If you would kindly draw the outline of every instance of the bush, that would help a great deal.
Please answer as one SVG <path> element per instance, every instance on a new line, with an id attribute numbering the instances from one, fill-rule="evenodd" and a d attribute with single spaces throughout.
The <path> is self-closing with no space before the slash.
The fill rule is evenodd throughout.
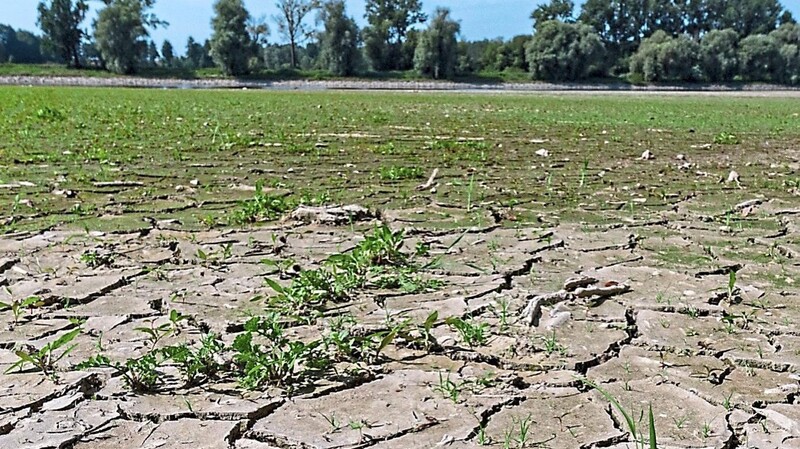
<path id="1" fill-rule="evenodd" d="M 600 38 L 589 25 L 565 23 L 558 21 L 548 21 L 539 25 L 536 33 L 528 44 L 526 53 L 531 72 L 534 78 L 551 81 L 574 81 L 586 79 L 592 76 L 603 76 L 605 69 L 604 59 L 606 52 Z"/>
<path id="2" fill-rule="evenodd" d="M 738 33 L 730 28 L 723 30 L 715 30 L 711 31 L 703 37 L 700 46 L 700 63 L 704 76 L 708 81 L 719 82 L 732 81 L 738 72 L 738 63 L 737 48 L 739 41 Z"/>
<path id="3" fill-rule="evenodd" d="M 702 72 L 699 67 L 698 61 L 701 46 L 687 35 L 682 35 L 677 38 L 670 37 L 663 31 L 659 30 L 650 37 L 644 40 L 635 54 L 630 59 L 630 71 L 632 75 L 639 76 L 647 82 L 682 81 L 695 81 L 702 78 Z"/>
<path id="4" fill-rule="evenodd" d="M 782 78 L 783 64 L 781 56 L 781 50 L 776 39 L 771 36 L 758 34 L 745 37 L 740 43 L 738 54 L 740 66 L 740 73 L 743 79 L 749 81 L 776 82 L 780 82 Z"/>

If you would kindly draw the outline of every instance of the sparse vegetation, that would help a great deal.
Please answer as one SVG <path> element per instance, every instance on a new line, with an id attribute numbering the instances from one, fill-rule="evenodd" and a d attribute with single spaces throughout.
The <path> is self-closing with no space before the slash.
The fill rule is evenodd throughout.
<path id="1" fill-rule="evenodd" d="M 324 437 L 365 444 L 400 434 L 418 437 L 444 419 L 470 419 L 465 444 L 519 447 L 593 445 L 596 441 L 586 422 L 614 430 L 608 410 L 629 432 L 613 441 L 643 448 L 661 440 L 696 446 L 719 444 L 728 410 L 751 411 L 732 391 L 745 379 L 757 378 L 766 391 L 786 385 L 793 353 L 797 272 L 794 199 L 797 177 L 783 150 L 794 144 L 796 103 L 787 99 L 694 97 L 617 97 L 493 96 L 344 92 L 198 92 L 0 88 L 0 105 L 8 115 L 0 123 L 0 226 L 6 235 L 0 260 L 2 345 L 9 386 L 36 383 L 59 401 L 68 399 L 61 391 L 99 399 L 78 406 L 127 403 L 174 400 L 178 415 L 155 410 L 149 420 L 214 421 L 222 404 L 259 426 L 301 413 L 312 403 Z M 398 411 L 420 398 L 413 427 L 388 427 L 380 416 L 363 416 L 360 402 L 376 396 Z M 290 213 L 301 205 L 329 208 L 358 204 L 371 212 L 335 222 L 295 221 Z M 698 416 L 696 404 L 673 404 L 671 396 L 648 407 L 650 392 L 694 388 L 716 415 Z M 587 391 L 595 386 L 554 377 L 576 369 L 617 397 Z M 721 129 L 736 136 L 737 145 L 713 144 Z M 613 290 L 624 282 L 633 292 L 605 297 L 590 292 Z M 33 418 L 51 411 L 27 405 Z M 286 437 L 314 446 L 304 433 Z M 109 396 L 116 381 L 129 391 Z M 735 168 L 741 183 L 724 182 Z M 541 429 L 560 429 L 555 438 Z M 431 183 L 417 189 L 436 170 Z"/>

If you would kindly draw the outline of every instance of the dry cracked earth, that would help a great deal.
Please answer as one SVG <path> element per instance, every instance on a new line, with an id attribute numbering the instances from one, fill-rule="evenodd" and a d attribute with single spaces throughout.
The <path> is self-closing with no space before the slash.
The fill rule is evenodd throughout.
<path id="1" fill-rule="evenodd" d="M 476 447 L 620 448 L 648 447 L 648 409 L 652 406 L 659 448 L 800 448 L 800 351 L 798 273 L 800 211 L 759 198 L 727 210 L 745 222 L 732 226 L 690 212 L 694 197 L 668 198 L 673 204 L 659 219 L 598 225 L 563 223 L 547 228 L 488 225 L 461 231 L 431 225 L 434 209 L 383 211 L 381 220 L 394 230 L 405 230 L 402 252 L 427 247 L 425 277 L 436 282 L 437 288 L 414 294 L 374 287 L 363 289 L 347 301 L 326 305 L 315 319 L 291 325 L 287 331 L 301 342 L 319 338 L 336 317 L 351 316 L 361 332 L 385 330 L 397 322 L 422 323 L 436 311 L 429 330 L 434 343 L 423 348 L 397 337 L 372 360 L 357 361 L 321 376 L 308 375 L 299 385 L 274 384 L 251 390 L 242 389 L 234 376 L 222 374 L 198 386 L 186 386 L 173 363 L 160 365 L 156 392 L 133 392 L 119 371 L 106 367 L 78 369 L 76 365 L 100 353 L 118 363 L 144 355 L 152 348 L 147 334 L 138 328 L 158 329 L 174 311 L 192 319 L 178 322 L 157 345 L 185 342 L 196 346 L 202 334 L 216 333 L 228 348 L 243 331 L 248 315 L 264 312 L 263 299 L 275 294 L 264 278 L 287 281 L 280 268 L 262 263 L 265 258 L 294 261 L 296 271 L 317 268 L 325 258 L 352 250 L 377 223 L 377 219 L 337 226 L 286 220 L 250 230 L 180 231 L 169 221 L 151 221 L 131 233 L 84 232 L 57 228 L 39 233 L 19 233 L 0 240 L 0 301 L 37 296 L 38 306 L 0 314 L 0 370 L 5 371 L 18 361 L 17 351 L 35 352 L 78 328 L 74 349 L 57 361 L 58 372 L 48 376 L 25 365 L 0 377 L 0 448 L 174 448 L 461 448 Z M 486 330 L 486 341 L 468 343 L 447 318 L 456 317 Z M 727 240 L 756 255 L 744 262 L 706 243 Z M 748 213 L 775 221 L 774 233 L 746 226 Z M 638 429 L 633 435 L 622 410 L 632 418 Z M 703 270 L 706 259 L 714 259 L 717 270 Z M 514 219 L 487 215 L 487 223 Z"/>

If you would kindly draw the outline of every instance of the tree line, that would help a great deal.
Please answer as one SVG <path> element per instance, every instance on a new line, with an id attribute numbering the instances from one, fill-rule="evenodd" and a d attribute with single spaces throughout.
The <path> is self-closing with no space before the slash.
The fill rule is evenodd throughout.
<path id="1" fill-rule="evenodd" d="M 460 40 L 460 25 L 448 9 L 438 8 L 430 17 L 424 13 L 421 0 L 365 0 L 366 27 L 361 28 L 347 12 L 344 0 L 276 0 L 278 13 L 271 18 L 251 16 L 242 0 L 214 0 L 211 38 L 202 43 L 189 38 L 180 57 L 169 40 L 158 45 L 148 38 L 152 29 L 169 26 L 153 14 L 154 0 L 106 0 L 88 30 L 82 27 L 89 9 L 86 0 L 42 0 L 38 6 L 38 22 L 42 36 L 0 24 L 0 61 L 35 63 L 57 61 L 75 67 L 96 66 L 121 74 L 131 74 L 147 67 L 218 68 L 227 75 L 240 76 L 266 69 L 317 69 L 341 77 L 373 72 L 416 71 L 419 75 L 438 79 L 502 72 L 528 73 L 535 79 L 554 81 L 576 81 L 613 76 L 644 82 L 712 82 L 753 81 L 800 84 L 800 26 L 778 0 L 587 0 L 578 11 L 571 0 L 552 0 L 535 8 L 531 14 L 533 33 L 508 39 Z M 275 25 L 281 42 L 271 42 L 270 22 Z"/>

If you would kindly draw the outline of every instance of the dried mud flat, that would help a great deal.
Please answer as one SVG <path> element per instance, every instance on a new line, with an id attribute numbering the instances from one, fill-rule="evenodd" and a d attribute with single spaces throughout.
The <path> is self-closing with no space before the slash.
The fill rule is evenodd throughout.
<path id="1" fill-rule="evenodd" d="M 553 92 L 581 94 L 590 93 L 594 94 L 675 95 L 722 95 L 729 96 L 789 98 L 800 97 L 800 89 L 779 85 L 759 84 L 740 86 L 719 85 L 679 86 L 656 86 L 620 84 L 589 84 L 534 82 L 484 83 L 412 80 L 369 80 L 355 79 L 333 80 L 291 80 L 257 81 L 230 79 L 197 79 L 193 80 L 128 77 L 35 76 L 18 75 L 14 76 L 0 76 L 0 85 L 29 86 L 66 86 L 185 89 L 255 89 L 317 91 L 321 90 L 440 91 L 472 93 L 484 92 L 489 93 Z"/>
<path id="2" fill-rule="evenodd" d="M 246 392 L 224 377 L 198 387 L 184 387 L 169 366 L 162 367 L 165 383 L 153 394 L 134 394 L 108 368 L 61 372 L 57 383 L 35 372 L 4 375 L 0 394 L 0 447 L 29 448 L 191 448 L 478 447 L 479 443 L 525 447 L 634 447 L 622 415 L 599 393 L 579 380 L 587 377 L 619 400 L 635 416 L 652 402 L 660 447 L 798 447 L 800 443 L 800 410 L 797 404 L 800 365 L 797 288 L 774 290 L 751 275 L 769 268 L 768 263 L 734 264 L 715 272 L 663 267 L 663 252 L 639 243 L 643 234 L 670 233 L 668 245 L 685 252 L 700 239 L 734 237 L 743 244 L 770 247 L 790 258 L 779 273 L 791 281 L 797 274 L 798 245 L 786 242 L 800 224 L 800 210 L 776 210 L 758 200 L 741 206 L 774 215 L 783 227 L 772 235 L 728 229 L 676 212 L 652 222 L 624 222 L 611 226 L 560 225 L 547 231 L 535 228 L 505 229 L 497 225 L 452 232 L 424 228 L 418 221 L 419 210 L 385 211 L 383 220 L 393 229 L 406 229 L 404 249 L 423 241 L 441 262 L 427 274 L 445 284 L 434 293 L 408 294 L 365 290 L 349 301 L 330 307 L 316 322 L 292 329 L 306 339 L 322 332 L 321 322 L 348 311 L 363 328 L 385 329 L 388 316 L 419 322 L 436 310 L 439 317 L 463 317 L 490 324 L 492 331 L 484 345 L 468 346 L 442 318 L 431 327 L 438 349 L 424 350 L 395 341 L 376 364 L 313 380 L 295 390 L 273 389 Z M 329 255 L 355 247 L 362 235 L 356 228 L 287 223 L 250 231 L 214 231 L 195 233 L 168 230 L 170 222 L 160 222 L 134 234 L 79 233 L 55 230 L 3 239 L 0 244 L 2 283 L 18 296 L 37 295 L 49 306 L 12 323 L 9 313 L 2 316 L 0 367 L 5 370 L 17 359 L 12 348 L 27 345 L 40 347 L 80 325 L 77 347 L 59 362 L 63 367 L 78 363 L 102 349 L 110 359 L 124 360 L 148 352 L 147 336 L 134 329 L 165 321 L 170 309 L 195 318 L 195 325 L 181 324 L 182 332 L 166 339 L 197 340 L 201 329 L 232 341 L 247 313 L 258 312 L 253 296 L 270 294 L 262 280 L 271 271 L 258 261 L 275 255 L 277 235 L 280 254 L 310 268 Z M 106 262 L 91 269 L 79 261 L 88 252 L 107 255 Z M 225 249 L 225 258 L 198 260 L 194 254 L 219 254 Z M 730 270 L 737 270 L 736 286 L 729 289 Z M 674 202 L 678 210 L 692 199 Z"/>
<path id="3" fill-rule="evenodd" d="M 0 126 L 10 140 L 1 144 L 0 223 L 0 439 L 0 448 L 469 448 L 473 447 L 648 448 L 650 406 L 660 448 L 800 448 L 800 288 L 800 185 L 796 102 L 753 99 L 649 99 L 501 97 L 425 94 L 235 92 L 4 88 L 9 117 Z"/>

